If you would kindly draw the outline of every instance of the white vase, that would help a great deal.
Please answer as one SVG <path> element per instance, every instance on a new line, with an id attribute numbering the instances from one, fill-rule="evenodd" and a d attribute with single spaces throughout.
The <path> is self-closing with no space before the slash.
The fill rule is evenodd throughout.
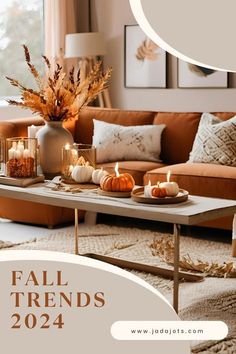
<path id="1" fill-rule="evenodd" d="M 38 131 L 36 136 L 38 140 L 40 153 L 40 164 L 43 172 L 46 177 L 50 178 L 61 174 L 62 162 L 62 148 L 67 144 L 72 145 L 74 142 L 72 134 L 68 130 L 62 126 L 62 122 L 45 122 L 45 126 Z"/>

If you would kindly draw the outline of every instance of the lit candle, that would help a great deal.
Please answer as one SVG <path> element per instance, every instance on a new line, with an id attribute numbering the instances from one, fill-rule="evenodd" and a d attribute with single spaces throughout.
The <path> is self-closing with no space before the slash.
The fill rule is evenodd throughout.
<path id="1" fill-rule="evenodd" d="M 76 149 L 72 149 L 71 152 L 72 163 L 76 164 L 78 159 L 78 151 Z"/>
<path id="2" fill-rule="evenodd" d="M 23 155 L 20 150 L 17 149 L 15 152 L 15 157 L 17 160 L 21 159 Z"/>
<path id="3" fill-rule="evenodd" d="M 38 130 L 38 127 L 34 126 L 36 125 L 32 125 L 28 127 L 28 138 L 36 138 L 36 134 Z"/>
<path id="4" fill-rule="evenodd" d="M 175 182 L 170 182 L 171 172 L 169 171 L 167 175 L 167 182 L 160 183 L 160 187 L 163 188 L 165 188 L 167 193 L 167 196 L 172 197 L 174 197 L 178 195 L 179 191 L 179 187 L 177 183 Z"/>
<path id="5" fill-rule="evenodd" d="M 72 151 L 71 151 L 74 158 L 77 157 L 78 157 L 78 153 L 76 149 L 72 149 Z"/>
<path id="6" fill-rule="evenodd" d="M 12 147 L 12 148 L 8 150 L 8 156 L 9 160 L 17 158 L 16 157 L 16 149 Z"/>
<path id="7" fill-rule="evenodd" d="M 23 152 L 23 158 L 27 159 L 28 158 L 30 157 L 30 153 L 29 149 L 25 149 Z"/>
<path id="8" fill-rule="evenodd" d="M 17 145 L 17 153 L 18 151 L 17 157 L 19 154 L 20 157 L 19 158 L 23 157 L 24 147 L 24 145 L 22 141 L 19 141 Z"/>
<path id="9" fill-rule="evenodd" d="M 28 138 L 33 139 L 35 139 L 37 134 L 37 133 L 41 127 L 39 126 L 32 125 L 28 127 Z M 33 159 L 35 155 L 35 146 L 34 141 L 30 140 L 29 140 L 28 144 L 29 150 L 29 154 Z"/>
<path id="10" fill-rule="evenodd" d="M 152 189 L 155 187 L 151 185 L 151 183 L 150 179 L 148 185 L 145 185 L 144 188 L 144 193 L 145 197 L 150 198 L 152 198 Z"/>
<path id="11" fill-rule="evenodd" d="M 115 170 L 114 168 L 116 176 L 117 177 L 121 176 L 120 175 L 119 170 L 119 166 L 118 161 L 115 166 Z"/>

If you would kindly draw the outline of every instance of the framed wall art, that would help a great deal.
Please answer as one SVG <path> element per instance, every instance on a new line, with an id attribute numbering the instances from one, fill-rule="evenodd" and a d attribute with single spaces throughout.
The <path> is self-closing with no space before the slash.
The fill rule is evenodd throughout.
<path id="1" fill-rule="evenodd" d="M 150 39 L 146 35 L 141 29 L 139 25 L 127 25 L 125 28 L 125 87 L 130 88 L 166 88 L 166 73 L 167 69 L 166 60 L 167 56 L 165 51 L 157 45 Z"/>
<path id="2" fill-rule="evenodd" d="M 207 68 L 195 65 L 178 59 L 178 87 L 181 88 L 228 88 L 228 73 Z"/>

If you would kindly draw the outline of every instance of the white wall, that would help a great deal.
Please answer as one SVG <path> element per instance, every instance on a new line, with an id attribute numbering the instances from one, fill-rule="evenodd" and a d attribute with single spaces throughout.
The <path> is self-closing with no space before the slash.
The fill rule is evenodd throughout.
<path id="1" fill-rule="evenodd" d="M 100 31 L 104 32 L 107 43 L 108 54 L 106 55 L 105 64 L 113 67 L 112 83 L 110 90 L 113 106 L 118 108 L 131 109 L 142 109 L 166 111 L 236 111 L 236 89 L 177 89 L 177 63 L 176 58 L 170 58 L 169 86 L 173 89 L 128 89 L 124 87 L 124 26 L 128 24 L 135 24 L 136 22 L 131 11 L 128 0 L 92 0 L 92 15 L 93 31 Z M 235 86 L 235 77 L 230 77 L 230 84 Z"/>
<path id="2" fill-rule="evenodd" d="M 30 110 L 24 110 L 17 107 L 11 106 L 10 106 L 6 103 L 2 101 L 0 101 L 0 121 L 3 120 L 9 120 L 19 118 L 24 118 L 31 117 L 33 116 Z"/>

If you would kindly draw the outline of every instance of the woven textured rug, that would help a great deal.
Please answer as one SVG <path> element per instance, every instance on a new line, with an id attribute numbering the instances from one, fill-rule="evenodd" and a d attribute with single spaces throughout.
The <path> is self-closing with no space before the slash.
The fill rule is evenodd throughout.
<path id="1" fill-rule="evenodd" d="M 226 339 L 220 342 L 214 342 L 192 343 L 192 353 L 198 353 L 205 354 L 209 353 L 232 354 L 236 353 L 236 279 L 213 278 L 209 277 L 200 283 L 182 283 L 180 286 L 180 317 L 184 320 L 220 320 L 225 321 L 228 325 L 230 330 L 229 335 Z M 113 227 L 105 225 L 88 226 L 80 225 L 79 230 L 79 248 L 81 254 L 93 252 L 126 259 L 155 265 L 166 266 L 164 262 L 157 257 L 153 256 L 150 246 L 154 238 L 162 238 L 163 234 L 150 231 L 131 228 Z M 192 259 L 220 263 L 233 261 L 231 255 L 231 245 L 222 243 L 181 236 L 181 254 L 185 255 L 190 254 Z M 74 249 L 74 240 L 73 227 L 70 231 L 60 231 L 56 234 L 46 236 L 48 237 L 38 239 L 36 238 L 29 242 L 17 245 L 0 241 L 0 249 L 29 250 L 46 250 L 73 253 Z M 142 278 L 164 294 L 168 300 L 172 300 L 172 281 L 148 274 L 134 271 L 132 273 Z M 165 237 L 171 236 L 165 234 Z"/>

